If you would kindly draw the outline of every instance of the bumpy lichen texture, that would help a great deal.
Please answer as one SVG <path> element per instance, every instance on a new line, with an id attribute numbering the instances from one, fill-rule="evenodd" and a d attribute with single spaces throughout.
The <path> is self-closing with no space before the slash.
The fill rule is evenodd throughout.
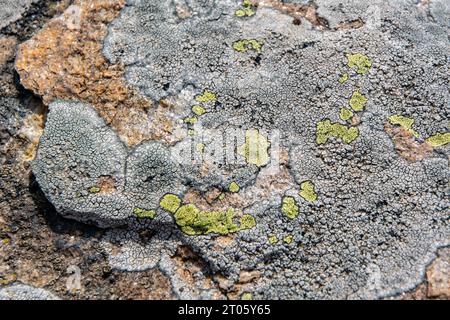
<path id="1" fill-rule="evenodd" d="M 105 40 L 100 42 L 108 65 L 123 68 L 119 78 L 133 91 L 161 106 L 161 118 L 170 117 L 191 133 L 175 144 L 168 144 L 171 126 L 160 136 L 131 148 L 121 142 L 127 138 L 114 124 L 121 121 L 119 112 L 115 122 L 109 120 L 93 100 L 92 105 L 62 102 L 52 104 L 33 170 L 43 191 L 64 216 L 112 227 L 102 241 L 113 268 L 130 271 L 158 268 L 169 276 L 176 298 L 239 298 L 248 291 L 256 299 L 384 298 L 412 288 L 423 279 L 424 269 L 433 257 L 437 247 L 449 244 L 448 209 L 445 202 L 449 176 L 447 135 L 448 79 L 448 46 L 447 13 L 433 9 L 433 0 L 428 10 L 410 1 L 367 1 L 344 1 L 318 0 L 305 5 L 299 2 L 253 1 L 258 8 L 252 16 L 238 17 L 235 10 L 242 9 L 242 1 L 129 1 L 108 27 Z M 195 281 L 187 282 L 183 268 L 172 258 L 180 245 L 191 248 L 204 265 L 195 272 Z M 71 83 L 69 75 L 52 74 L 53 60 L 38 52 L 35 60 L 44 61 L 37 70 L 57 83 Z M 388 123 L 393 114 L 415 119 L 413 126 L 428 142 L 416 139 L 401 126 Z M 299 194 L 303 181 L 311 181 L 320 195 L 314 202 L 307 201 Z M 90 193 L 89 188 L 100 185 L 105 176 L 114 178 L 114 190 Z M 136 208 L 157 211 L 154 219 L 140 219 L 132 212 Z M 46 36 L 36 36 L 32 47 L 44 45 L 56 37 L 47 30 Z M 347 120 L 339 119 L 339 109 L 347 104 L 354 114 Z M 139 113 L 139 120 L 151 127 L 162 123 Z M 168 193 L 177 196 L 181 202 L 160 204 Z M 207 141 L 195 141 L 202 136 L 199 126 L 212 132 Z M 177 155 L 177 146 L 194 152 L 199 145 L 202 152 Z M 242 134 L 229 140 L 217 137 L 237 130 Z M 37 87 L 23 71 L 19 70 L 28 88 Z M 235 151 L 231 162 L 218 146 Z M 239 192 L 228 192 L 231 181 L 239 183 Z M 337 79 L 346 72 L 350 76 L 343 86 Z M 70 51 L 63 60 L 76 60 L 77 53 Z M 53 90 L 34 90 L 39 95 L 53 94 Z M 136 122 L 136 129 L 146 131 L 141 122 Z M 377 6 L 379 15 L 366 10 Z M 125 104 L 127 112 L 137 106 Z M 75 95 L 66 98 L 86 101 Z M 110 101 L 99 92 L 98 99 Z M 103 76 L 95 84 L 106 83 Z"/>
<path id="2" fill-rule="evenodd" d="M 299 208 L 296 201 L 293 197 L 289 196 L 287 196 L 283 198 L 281 208 L 282 212 L 290 219 L 294 219 L 298 216 L 299 212 Z"/>
<path id="3" fill-rule="evenodd" d="M 399 125 L 401 126 L 410 133 L 416 137 L 419 137 L 419 135 L 416 131 L 412 129 L 412 127 L 415 121 L 413 118 L 410 118 L 399 115 L 393 115 L 388 118 L 388 119 L 391 124 L 395 125 Z"/>
<path id="4" fill-rule="evenodd" d="M 316 201 L 318 197 L 317 193 L 316 193 L 314 184 L 310 181 L 305 181 L 301 183 L 300 187 L 301 189 L 299 193 L 301 197 L 307 201 L 312 202 Z"/>
<path id="5" fill-rule="evenodd" d="M 347 57 L 348 61 L 348 65 L 350 68 L 357 67 L 357 73 L 362 75 L 366 74 L 369 70 L 371 68 L 372 64 L 371 60 L 365 55 L 360 53 L 357 53 L 353 54 L 348 54 Z"/>
<path id="6" fill-rule="evenodd" d="M 430 144 L 431 146 L 436 147 L 440 147 L 450 143 L 450 133 L 438 133 L 426 139 L 426 142 Z"/>
<path id="7" fill-rule="evenodd" d="M 348 126 L 338 123 L 333 123 L 328 119 L 317 122 L 316 133 L 316 140 L 317 144 L 325 144 L 328 140 L 328 139 L 332 137 L 341 139 L 344 143 L 348 144 L 355 140 L 359 135 L 359 131 L 357 127 Z"/>

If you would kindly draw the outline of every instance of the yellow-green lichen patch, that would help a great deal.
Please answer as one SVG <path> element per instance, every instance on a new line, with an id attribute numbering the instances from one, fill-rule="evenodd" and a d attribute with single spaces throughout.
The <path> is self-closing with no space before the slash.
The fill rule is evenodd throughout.
<path id="1" fill-rule="evenodd" d="M 348 67 L 352 68 L 356 66 L 357 68 L 357 73 L 360 74 L 366 74 L 372 66 L 372 62 L 370 61 L 369 57 L 365 55 L 360 53 L 355 53 L 357 54 L 347 54 L 348 63 Z"/>
<path id="2" fill-rule="evenodd" d="M 250 229 L 256 226 L 256 221 L 254 217 L 248 214 L 244 214 L 240 219 L 240 229 L 242 230 L 246 229 Z"/>
<path id="3" fill-rule="evenodd" d="M 245 52 L 248 50 L 253 50 L 259 52 L 260 52 L 262 47 L 262 43 L 255 39 L 242 39 L 244 40 L 240 40 L 233 43 L 233 49 L 238 52 Z"/>
<path id="4" fill-rule="evenodd" d="M 204 153 L 205 149 L 205 144 L 203 143 L 198 143 L 196 146 L 196 148 L 197 152 L 202 153 Z"/>
<path id="5" fill-rule="evenodd" d="M 340 138 L 346 144 L 350 143 L 356 139 L 359 135 L 359 131 L 357 127 L 346 126 L 339 123 L 333 123 L 328 119 L 318 122 L 316 129 L 316 143 L 320 145 L 326 143 L 330 137 Z"/>
<path id="6" fill-rule="evenodd" d="M 354 92 L 349 100 L 349 104 L 351 108 L 355 111 L 360 111 L 364 110 L 364 108 L 368 100 L 365 96 L 363 96 L 358 90 Z"/>
<path id="7" fill-rule="evenodd" d="M 293 197 L 287 196 L 285 196 L 282 201 L 282 205 L 281 209 L 282 211 L 288 218 L 293 219 L 297 217 L 299 213 L 299 209 L 296 201 Z"/>
<path id="8" fill-rule="evenodd" d="M 194 136 L 195 134 L 195 130 L 191 129 L 188 130 L 188 135 L 190 136 Z"/>
<path id="9" fill-rule="evenodd" d="M 247 130 L 246 129 L 245 145 L 239 146 L 237 150 L 238 154 L 244 157 L 247 163 L 256 165 L 260 167 L 267 165 L 270 160 L 268 150 L 270 146 L 270 143 L 267 138 L 262 135 L 257 129 L 251 129 Z"/>
<path id="10" fill-rule="evenodd" d="M 242 8 L 235 11 L 235 15 L 238 17 L 249 17 L 254 15 L 255 13 L 255 7 L 252 3 L 252 2 L 248 0 L 244 0 L 242 3 Z"/>
<path id="11" fill-rule="evenodd" d="M 248 292 L 246 292 L 242 294 L 241 299 L 242 300 L 253 300 L 252 294 Z"/>
<path id="12" fill-rule="evenodd" d="M 219 211 L 202 211 L 192 204 L 182 205 L 176 212 L 174 216 L 177 224 L 183 232 L 189 235 L 204 235 L 212 233 L 223 235 L 254 227 L 256 223 L 249 215 L 245 215 L 240 219 L 241 226 L 238 226 L 233 220 L 235 214 L 234 209 L 231 208 L 226 211 L 221 212 Z"/>
<path id="13" fill-rule="evenodd" d="M 228 188 L 230 192 L 236 193 L 240 190 L 240 186 L 235 182 L 234 181 L 230 183 L 229 188 Z"/>
<path id="14" fill-rule="evenodd" d="M 268 238 L 268 242 L 273 245 L 274 244 L 278 243 L 278 237 L 275 235 L 270 235 Z"/>
<path id="15" fill-rule="evenodd" d="M 196 105 L 192 106 L 192 112 L 198 116 L 200 116 L 206 113 L 206 109 L 199 105 Z"/>
<path id="16" fill-rule="evenodd" d="M 450 143 L 450 133 L 438 133 L 426 139 L 426 142 L 432 146 L 433 147 L 439 147 L 447 144 Z"/>
<path id="17" fill-rule="evenodd" d="M 307 201 L 312 202 L 316 201 L 318 197 L 317 193 L 316 193 L 314 184 L 310 181 L 309 180 L 302 182 L 300 186 L 301 189 L 299 193 L 301 197 Z"/>
<path id="18" fill-rule="evenodd" d="M 172 194 L 167 194 L 161 199 L 160 204 L 161 208 L 169 212 L 174 213 L 179 209 L 181 202 L 180 198 L 176 195 Z"/>
<path id="19" fill-rule="evenodd" d="M 339 83 L 342 84 L 346 82 L 349 78 L 349 77 L 348 73 L 344 73 L 338 80 Z"/>
<path id="20" fill-rule="evenodd" d="M 225 193 L 221 193 L 218 198 L 220 200 L 224 200 L 225 198 Z"/>
<path id="21" fill-rule="evenodd" d="M 97 186 L 92 186 L 89 190 L 90 193 L 99 193 L 101 190 L 101 188 Z"/>
<path id="22" fill-rule="evenodd" d="M 354 114 L 353 111 L 347 108 L 344 107 L 340 109 L 340 113 L 339 115 L 340 119 L 346 121 L 352 118 Z"/>
<path id="23" fill-rule="evenodd" d="M 284 237 L 283 241 L 287 244 L 291 244 L 292 243 L 294 238 L 293 237 L 292 235 L 287 235 L 289 236 Z"/>
<path id="24" fill-rule="evenodd" d="M 394 125 L 399 125 L 405 129 L 407 131 L 413 135 L 418 138 L 420 136 L 416 131 L 412 129 L 412 127 L 415 121 L 413 118 L 410 118 L 399 115 L 393 115 L 388 118 L 389 122 Z"/>
<path id="25" fill-rule="evenodd" d="M 213 92 L 208 90 L 204 90 L 203 93 L 195 97 L 195 100 L 198 102 L 203 103 L 212 102 L 217 100 L 217 95 Z"/>
<path id="26" fill-rule="evenodd" d="M 193 125 L 194 124 L 198 122 L 198 119 L 195 117 L 186 117 L 184 120 L 185 123 Z"/>
<path id="27" fill-rule="evenodd" d="M 147 210 L 140 208 L 134 208 L 133 212 L 137 217 L 142 219 L 145 218 L 151 218 L 151 219 L 155 217 L 156 213 L 154 210 Z"/>

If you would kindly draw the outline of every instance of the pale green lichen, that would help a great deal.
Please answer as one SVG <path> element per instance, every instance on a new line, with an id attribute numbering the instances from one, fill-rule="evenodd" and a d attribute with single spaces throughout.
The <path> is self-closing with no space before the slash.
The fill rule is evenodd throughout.
<path id="1" fill-rule="evenodd" d="M 250 0 L 244 0 L 242 4 L 243 9 L 238 9 L 235 11 L 235 15 L 238 17 L 249 17 L 254 15 L 255 13 L 254 7 L 255 9 L 255 7 Z"/>
<path id="2" fill-rule="evenodd" d="M 412 127 L 415 121 L 414 119 L 406 117 L 399 115 L 393 115 L 388 118 L 389 122 L 394 125 L 399 125 L 402 127 L 417 138 L 420 136 L 419 133 L 412 129 Z"/>
<path id="3" fill-rule="evenodd" d="M 99 193 L 101 190 L 101 188 L 97 186 L 92 186 L 89 190 L 90 193 Z"/>
<path id="4" fill-rule="evenodd" d="M 191 129 L 188 130 L 188 135 L 190 136 L 194 136 L 195 134 L 195 130 Z"/>
<path id="5" fill-rule="evenodd" d="M 166 194 L 161 200 L 160 202 L 160 206 L 165 210 L 169 212 L 174 213 L 178 210 L 181 204 L 181 200 L 180 199 L 177 195 L 171 194 Z"/>
<path id="6" fill-rule="evenodd" d="M 186 117 L 184 120 L 185 123 L 193 125 L 194 124 L 198 122 L 198 119 L 195 117 Z"/>
<path id="7" fill-rule="evenodd" d="M 230 183 L 229 188 L 228 188 L 230 192 L 236 193 L 240 190 L 240 186 L 235 182 L 234 181 Z"/>
<path id="8" fill-rule="evenodd" d="M 450 133 L 438 133 L 426 139 L 426 142 L 432 146 L 433 147 L 439 147 L 447 144 L 450 143 Z"/>
<path id="9" fill-rule="evenodd" d="M 297 217 L 299 213 L 299 209 L 296 201 L 293 197 L 287 196 L 285 196 L 282 201 L 282 205 L 281 209 L 282 211 L 288 218 L 293 219 Z"/>
<path id="10" fill-rule="evenodd" d="M 344 143 L 348 144 L 355 140 L 359 135 L 359 131 L 357 127 L 350 127 L 343 125 L 339 123 L 331 123 L 330 119 L 325 119 L 327 120 L 317 122 L 316 133 L 316 143 L 320 145 L 326 143 L 330 137 L 340 138 Z"/>
<path id="11" fill-rule="evenodd" d="M 347 108 L 344 107 L 340 109 L 340 113 L 339 115 L 340 119 L 346 121 L 352 118 L 354 114 L 353 115 L 353 111 Z"/>
<path id="12" fill-rule="evenodd" d="M 275 235 L 270 235 L 268 238 L 268 242 L 273 245 L 274 244 L 278 243 L 278 237 Z"/>
<path id="13" fill-rule="evenodd" d="M 233 49 L 238 52 L 245 52 L 248 50 L 253 50 L 259 52 L 260 52 L 262 47 L 262 43 L 255 39 L 243 39 L 233 43 Z"/>
<path id="14" fill-rule="evenodd" d="M 256 221 L 254 217 L 248 214 L 244 214 L 240 219 L 240 229 L 242 230 L 246 229 L 250 229 L 256 226 Z"/>
<path id="15" fill-rule="evenodd" d="M 301 189 L 299 193 L 301 197 L 307 201 L 312 202 L 316 201 L 318 197 L 317 193 L 316 193 L 314 184 L 310 181 L 309 180 L 302 182 L 300 186 Z"/>
<path id="16" fill-rule="evenodd" d="M 204 90 L 203 93 L 195 97 L 195 100 L 198 102 L 203 103 L 212 102 L 217 100 L 217 95 L 213 92 L 208 90 Z"/>
<path id="17" fill-rule="evenodd" d="M 199 105 L 196 105 L 192 106 L 192 112 L 198 116 L 200 116 L 206 113 L 206 109 Z"/>
<path id="18" fill-rule="evenodd" d="M 241 299 L 242 300 L 253 300 L 252 294 L 248 292 L 246 292 L 242 294 Z"/>
<path id="19" fill-rule="evenodd" d="M 221 193 L 218 198 L 220 200 L 224 200 L 226 195 L 224 194 L 226 193 Z"/>
<path id="20" fill-rule="evenodd" d="M 349 77 L 348 73 L 344 73 L 338 80 L 339 83 L 342 84 L 346 82 L 349 78 Z"/>
<path id="21" fill-rule="evenodd" d="M 287 235 L 289 236 L 284 237 L 283 241 L 287 244 L 291 244 L 293 241 L 294 237 L 291 235 Z"/>
<path id="22" fill-rule="evenodd" d="M 355 53 L 357 54 L 347 54 L 348 63 L 348 67 L 353 68 L 355 65 L 357 68 L 357 73 L 360 74 L 366 74 L 372 66 L 372 62 L 370 61 L 369 57 L 365 55 L 360 53 Z"/>
<path id="23" fill-rule="evenodd" d="M 205 149 L 205 147 L 206 147 L 204 143 L 198 143 L 196 146 L 196 148 L 197 152 L 202 153 L 204 153 Z"/>
<path id="24" fill-rule="evenodd" d="M 259 167 L 267 165 L 270 159 L 268 151 L 270 143 L 266 137 L 259 133 L 258 129 L 250 129 L 246 131 L 245 144 L 238 147 L 237 152 L 240 155 L 244 157 L 247 163 L 256 165 Z"/>
<path id="25" fill-rule="evenodd" d="M 354 92 L 349 100 L 349 104 L 351 108 L 355 111 L 360 111 L 364 110 L 365 105 L 367 102 L 368 101 L 366 97 L 364 96 L 363 96 L 358 90 Z"/>
<path id="26" fill-rule="evenodd" d="M 154 210 L 147 210 L 140 208 L 134 208 L 133 212 L 137 217 L 141 219 L 145 218 L 149 218 L 153 219 L 155 217 L 156 213 Z"/>
<path id="27" fill-rule="evenodd" d="M 235 213 L 233 208 L 231 208 L 226 211 L 202 211 L 192 204 L 188 204 L 180 207 L 174 214 L 175 220 L 177 224 L 183 232 L 189 235 L 204 235 L 212 233 L 217 234 L 224 235 L 246 229 L 253 228 L 256 224 L 255 219 L 249 215 L 244 215 L 240 221 L 240 227 L 233 220 Z"/>

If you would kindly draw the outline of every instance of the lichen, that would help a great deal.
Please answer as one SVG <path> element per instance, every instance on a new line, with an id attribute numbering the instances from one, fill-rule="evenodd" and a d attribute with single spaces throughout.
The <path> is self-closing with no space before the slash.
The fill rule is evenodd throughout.
<path id="1" fill-rule="evenodd" d="M 230 192 L 237 193 L 239 191 L 240 187 L 237 183 L 233 181 L 233 182 L 230 183 L 229 188 L 228 188 Z"/>
<path id="2" fill-rule="evenodd" d="M 199 105 L 195 105 L 193 106 L 192 107 L 192 112 L 198 116 L 200 116 L 206 113 L 206 109 L 203 107 Z"/>
<path id="3" fill-rule="evenodd" d="M 249 17 L 254 15 L 255 13 L 255 9 L 254 11 L 255 6 L 248 0 L 244 0 L 242 3 L 242 9 L 238 9 L 235 11 L 235 15 L 238 17 Z"/>
<path id="4" fill-rule="evenodd" d="M 364 110 L 365 105 L 367 102 L 368 101 L 367 98 L 360 93 L 358 89 L 357 91 L 354 92 L 349 100 L 349 104 L 351 108 L 355 111 L 360 111 Z"/>
<path id="5" fill-rule="evenodd" d="M 197 117 L 186 117 L 185 119 L 184 117 L 184 122 L 188 124 L 191 124 L 192 125 L 198 122 L 198 121 Z"/>
<path id="6" fill-rule="evenodd" d="M 277 243 L 278 241 L 278 237 L 275 235 L 270 235 L 268 238 L 269 243 L 272 244 L 272 245 Z"/>
<path id="7" fill-rule="evenodd" d="M 292 243 L 294 238 L 293 237 L 292 235 L 287 235 L 289 236 L 284 237 L 283 241 L 287 244 L 291 244 Z"/>
<path id="8" fill-rule="evenodd" d="M 174 216 L 177 224 L 183 232 L 189 235 L 204 235 L 212 233 L 223 235 L 254 227 L 256 223 L 255 219 L 249 215 L 243 215 L 240 221 L 241 225 L 239 226 L 232 221 L 235 215 L 233 207 L 225 211 L 202 211 L 192 204 L 182 205 L 176 212 Z"/>
<path id="9" fill-rule="evenodd" d="M 174 213 L 179 209 L 181 202 L 180 198 L 176 195 L 172 194 L 167 194 L 161 199 L 160 204 L 160 206 L 165 210 L 169 212 Z"/>
<path id="10" fill-rule="evenodd" d="M 316 143 L 320 145 L 326 143 L 330 137 L 340 138 L 344 143 L 348 144 L 355 140 L 359 135 L 359 131 L 357 127 L 346 126 L 339 123 L 333 123 L 328 119 L 317 122 L 316 133 Z"/>
<path id="11" fill-rule="evenodd" d="M 253 50 L 259 52 L 260 52 L 262 47 L 262 43 L 255 39 L 243 39 L 233 43 L 233 49 L 238 52 L 245 52 L 248 50 Z"/>
<path id="12" fill-rule="evenodd" d="M 146 218 L 150 218 L 152 219 L 155 217 L 156 213 L 154 210 L 148 210 L 136 207 L 137 208 L 134 208 L 133 212 L 138 218 L 142 219 Z"/>
<path id="13" fill-rule="evenodd" d="M 241 299 L 242 300 L 253 300 L 252 294 L 248 292 L 246 292 L 242 294 Z"/>
<path id="14" fill-rule="evenodd" d="M 340 113 L 339 115 L 340 119 L 346 121 L 352 118 L 354 114 L 351 109 L 345 108 L 344 107 L 340 109 Z"/>
<path id="15" fill-rule="evenodd" d="M 301 197 L 307 201 L 312 202 L 316 201 L 318 197 L 317 193 L 316 193 L 314 184 L 310 181 L 308 180 L 303 182 L 302 182 L 300 188 L 301 186 L 301 190 L 299 193 Z"/>
<path id="16" fill-rule="evenodd" d="M 412 127 L 415 121 L 414 119 L 406 117 L 399 115 L 393 115 L 388 118 L 388 119 L 391 124 L 395 125 L 399 125 L 405 129 L 405 130 L 413 135 L 417 138 L 420 136 L 416 131 L 412 129 Z"/>
<path id="17" fill-rule="evenodd" d="M 203 103 L 212 102 L 217 100 L 217 95 L 213 92 L 208 90 L 204 90 L 203 93 L 195 97 L 195 100 L 198 102 Z"/>
<path id="18" fill-rule="evenodd" d="M 101 191 L 100 187 L 96 186 L 92 186 L 89 190 L 90 193 L 99 193 Z"/>
<path id="19" fill-rule="evenodd" d="M 357 68 L 357 73 L 360 74 L 365 74 L 368 72 L 372 65 L 372 63 L 369 58 L 365 55 L 360 53 L 355 53 L 357 54 L 347 54 L 348 63 L 348 67 L 353 68 L 355 65 Z"/>
<path id="20" fill-rule="evenodd" d="M 198 143 L 196 146 L 196 148 L 197 152 L 202 153 L 205 151 L 205 144 L 203 143 Z"/>
<path id="21" fill-rule="evenodd" d="M 435 147 L 439 147 L 447 144 L 450 143 L 450 133 L 438 133 L 426 139 L 426 142 L 435 148 Z"/>
<path id="22" fill-rule="evenodd" d="M 342 84 L 346 82 L 349 78 L 349 77 L 348 73 L 344 73 L 338 80 L 339 83 Z"/>
<path id="23" fill-rule="evenodd" d="M 253 164 L 259 167 L 267 165 L 270 159 L 268 152 L 268 148 L 270 147 L 270 143 L 267 138 L 260 134 L 259 129 L 250 129 L 246 131 L 245 144 L 238 147 L 237 153 L 244 157 L 247 163 Z"/>
<path id="24" fill-rule="evenodd" d="M 297 217 L 299 213 L 299 209 L 296 201 L 293 197 L 287 196 L 285 196 L 282 201 L 282 205 L 281 209 L 282 211 L 288 218 L 293 219 Z"/>

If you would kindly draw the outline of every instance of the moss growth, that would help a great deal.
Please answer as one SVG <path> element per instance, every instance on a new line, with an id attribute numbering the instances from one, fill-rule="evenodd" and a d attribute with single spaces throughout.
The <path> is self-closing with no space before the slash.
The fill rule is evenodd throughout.
<path id="1" fill-rule="evenodd" d="M 195 97 L 195 100 L 198 102 L 203 103 L 212 102 L 217 100 L 217 98 L 216 94 L 211 91 L 207 90 L 203 90 L 205 91 L 201 94 Z"/>
<path id="2" fill-rule="evenodd" d="M 212 233 L 223 235 L 254 227 L 256 223 L 253 217 L 249 215 L 245 215 L 240 219 L 241 226 L 239 226 L 232 221 L 235 215 L 234 209 L 231 208 L 224 212 L 214 211 L 202 211 L 192 204 L 182 206 L 176 211 L 174 216 L 177 224 L 183 232 L 189 235 L 204 235 Z"/>
<path id="3" fill-rule="evenodd" d="M 230 183 L 229 188 L 228 188 L 230 192 L 236 193 L 240 190 L 240 186 L 235 182 L 234 181 Z"/>
<path id="4" fill-rule="evenodd" d="M 320 145 L 326 143 L 330 137 L 340 138 L 346 144 L 350 143 L 356 139 L 359 135 L 359 131 L 357 127 L 350 127 L 343 125 L 339 123 L 333 123 L 328 119 L 318 122 L 316 129 L 316 143 Z"/>
<path id="5" fill-rule="evenodd" d="M 246 292 L 242 294 L 241 299 L 242 300 L 253 300 L 252 294 L 247 292 Z"/>
<path id="6" fill-rule="evenodd" d="M 299 209 L 295 199 L 294 198 L 289 196 L 285 196 L 282 201 L 282 205 L 281 209 L 282 211 L 288 218 L 293 219 L 297 217 L 299 213 Z"/>
<path id="7" fill-rule="evenodd" d="M 352 68 L 355 66 L 357 67 L 357 73 L 360 74 L 365 74 L 368 72 L 372 65 L 372 63 L 368 57 L 368 56 L 364 55 L 360 53 L 355 53 L 357 54 L 347 54 L 348 64 L 349 67 Z"/>
<path id="8" fill-rule="evenodd" d="M 450 143 L 450 133 L 438 133 L 426 139 L 426 142 L 432 146 L 433 147 L 439 147 L 447 144 Z"/>
<path id="9" fill-rule="evenodd" d="M 354 92 L 349 100 L 349 104 L 351 108 L 355 111 L 360 111 L 364 110 L 365 105 L 367 102 L 368 101 L 366 97 L 364 97 L 358 90 Z"/>
<path id="10" fill-rule="evenodd" d="M 259 52 L 260 52 L 262 47 L 262 43 L 255 39 L 242 39 L 244 40 L 240 40 L 233 43 L 233 49 L 238 52 L 245 52 L 248 50 L 253 50 Z"/>
<path id="11" fill-rule="evenodd" d="M 192 124 L 192 125 L 198 122 L 198 119 L 195 117 L 188 117 L 184 119 L 184 122 L 188 124 Z"/>
<path id="12" fill-rule="evenodd" d="M 269 243 L 272 244 L 272 245 L 277 243 L 278 241 L 278 239 L 276 235 L 270 235 L 268 238 Z"/>
<path id="13" fill-rule="evenodd" d="M 344 73 L 338 80 L 339 83 L 342 84 L 346 82 L 349 78 L 349 77 L 348 73 Z"/>
<path id="14" fill-rule="evenodd" d="M 339 115 L 340 119 L 346 121 L 352 118 L 354 114 L 353 114 L 352 110 L 343 107 L 343 108 L 340 109 L 340 113 Z"/>
<path id="15" fill-rule="evenodd" d="M 411 118 L 406 117 L 399 115 L 393 115 L 388 118 L 389 122 L 394 125 L 399 125 L 413 135 L 418 138 L 420 136 L 416 131 L 412 129 L 412 125 L 414 124 L 415 120 Z"/>
<path id="16" fill-rule="evenodd" d="M 267 138 L 260 134 L 257 129 L 250 129 L 246 131 L 245 144 L 238 147 L 237 153 L 244 157 L 247 163 L 253 164 L 259 167 L 267 165 L 270 159 L 268 152 L 268 148 L 270 147 L 270 143 Z"/>
<path id="17" fill-rule="evenodd" d="M 316 201 L 318 197 L 317 193 L 316 193 L 314 184 L 310 181 L 309 180 L 302 182 L 301 185 L 300 184 L 301 190 L 299 193 L 301 197 L 307 201 L 312 202 Z"/>
<path id="18" fill-rule="evenodd" d="M 97 186 L 92 186 L 89 190 L 90 193 L 99 193 L 101 190 L 101 188 Z"/>
<path id="19" fill-rule="evenodd" d="M 173 194 L 166 194 L 161 200 L 160 202 L 160 206 L 165 210 L 172 213 L 175 213 L 178 209 L 180 207 L 181 201 L 179 197 Z"/>
<path id="20" fill-rule="evenodd" d="M 287 244 L 291 244 L 292 243 L 294 238 L 293 237 L 292 235 L 287 235 L 289 236 L 284 237 L 283 241 Z"/>
<path id="21" fill-rule="evenodd" d="M 200 116 L 206 113 L 206 109 L 199 105 L 196 105 L 192 106 L 192 112 L 198 116 Z"/>
<path id="22" fill-rule="evenodd" d="M 147 210 L 140 208 L 134 208 L 133 213 L 139 218 L 154 218 L 156 214 L 157 213 L 153 210 Z"/>

